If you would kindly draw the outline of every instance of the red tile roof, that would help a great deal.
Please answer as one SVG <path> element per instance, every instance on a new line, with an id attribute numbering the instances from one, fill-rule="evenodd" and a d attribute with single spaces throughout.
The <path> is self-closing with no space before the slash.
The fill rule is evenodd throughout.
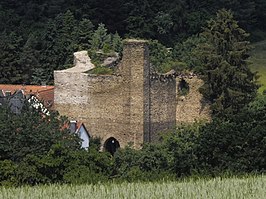
<path id="1" fill-rule="evenodd" d="M 24 93 L 24 95 L 35 95 L 39 100 L 43 101 L 45 106 L 48 108 L 49 108 L 53 105 L 54 99 L 54 86 L 47 86 L 29 85 L 18 85 L 4 84 L 0 84 L 0 90 L 1 90 L 5 91 L 3 92 L 10 91 L 12 95 L 14 92 L 18 90 L 22 90 Z"/>

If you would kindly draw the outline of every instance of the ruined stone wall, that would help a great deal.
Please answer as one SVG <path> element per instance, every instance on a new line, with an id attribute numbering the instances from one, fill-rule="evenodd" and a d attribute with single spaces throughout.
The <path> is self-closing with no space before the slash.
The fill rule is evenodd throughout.
<path id="1" fill-rule="evenodd" d="M 91 135 L 101 137 L 103 141 L 104 141 L 110 137 L 115 137 L 119 142 L 123 146 L 130 142 L 128 135 L 129 131 L 129 107 L 127 103 L 129 97 L 124 92 L 124 83 L 123 78 L 115 76 L 92 76 L 83 73 L 79 74 L 73 74 L 70 79 L 67 74 L 56 73 L 61 77 L 57 79 L 55 94 L 55 107 L 60 113 L 60 114 L 68 116 L 72 120 L 78 120 L 85 123 L 87 129 Z M 68 80 L 72 80 L 72 83 L 67 84 Z M 82 85 L 81 83 L 83 79 L 86 84 Z M 80 87 L 75 85 L 80 84 Z M 56 97 L 61 95 L 61 98 Z M 67 77 L 69 78 L 62 78 Z"/>
<path id="2" fill-rule="evenodd" d="M 199 118 L 205 117 L 206 111 L 205 107 L 201 105 L 201 96 L 197 90 L 201 84 L 200 80 L 196 78 L 187 80 L 190 86 L 190 93 L 186 96 L 179 96 L 176 84 L 176 80 L 171 73 L 158 79 L 157 74 L 151 73 L 150 68 L 148 47 L 146 41 L 138 40 L 126 40 L 124 46 L 123 53 L 123 57 L 117 68 L 115 75 L 96 75 L 88 74 L 87 71 L 93 68 L 88 56 L 84 58 L 87 52 L 83 51 L 79 53 L 74 63 L 79 63 L 69 69 L 54 72 L 55 82 L 55 108 L 62 115 L 68 116 L 70 120 L 77 120 L 83 122 L 91 135 L 102 138 L 102 144 L 111 137 L 114 137 L 119 143 L 122 148 L 131 142 L 135 148 L 140 148 L 144 142 L 151 142 L 158 141 L 160 132 L 176 127 L 176 122 L 189 122 Z"/>
<path id="3" fill-rule="evenodd" d="M 149 134 L 149 75 L 148 49 L 145 41 L 130 40 L 125 43 L 123 54 L 123 58 L 121 62 L 118 66 L 118 70 L 116 75 L 106 75 L 98 76 L 85 73 L 86 70 L 76 72 L 73 68 L 61 71 L 55 71 L 55 107 L 62 115 L 66 115 L 71 119 L 83 121 L 91 135 L 101 137 L 103 142 L 112 136 L 117 139 L 122 147 L 131 142 L 135 148 L 139 148 L 143 144 L 145 135 Z"/>
<path id="4" fill-rule="evenodd" d="M 151 105 L 150 109 L 151 121 L 150 126 L 151 124 L 151 132 L 150 139 L 153 143 L 154 142 L 158 141 L 160 137 L 160 134 L 170 129 L 174 129 L 176 125 L 176 83 L 175 78 L 163 82 L 159 80 L 151 80 Z"/>
<path id="5" fill-rule="evenodd" d="M 149 141 L 146 139 L 149 132 L 149 105 L 150 107 L 149 96 L 150 91 L 149 80 L 150 68 L 148 47 L 146 41 L 138 40 L 132 40 L 126 43 L 123 50 L 123 57 L 120 67 L 119 65 L 120 70 L 119 73 L 126 79 L 125 84 L 127 85 L 125 89 L 125 93 L 129 96 L 128 103 L 130 107 L 130 112 L 129 110 L 130 117 L 129 124 L 130 132 L 129 136 L 132 136 L 134 141 L 135 147 L 138 147 L 142 145 L 144 141 Z"/>
<path id="6" fill-rule="evenodd" d="M 178 83 L 179 85 L 180 78 L 177 78 L 176 97 L 177 104 L 176 111 L 176 117 L 177 125 L 181 123 L 190 123 L 201 120 L 210 120 L 210 111 L 209 102 L 205 100 L 201 94 L 200 95 L 199 89 L 203 84 L 202 80 L 195 76 L 194 77 L 188 78 L 184 78 L 184 79 L 189 85 L 189 91 L 187 95 L 180 95 L 179 88 Z"/>

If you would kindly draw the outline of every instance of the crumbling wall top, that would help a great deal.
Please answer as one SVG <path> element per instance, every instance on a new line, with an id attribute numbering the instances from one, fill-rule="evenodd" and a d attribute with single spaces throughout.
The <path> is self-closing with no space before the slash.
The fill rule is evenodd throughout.
<path id="1" fill-rule="evenodd" d="M 124 39 L 124 44 L 146 44 L 149 42 L 146 40 L 132 39 L 126 39 L 125 41 Z"/>
<path id="2" fill-rule="evenodd" d="M 94 68 L 95 67 L 94 64 L 91 63 L 91 60 L 89 56 L 87 51 L 79 51 L 74 53 L 74 67 L 63 70 L 60 70 L 60 72 L 76 72 L 80 73 L 85 72 Z"/>

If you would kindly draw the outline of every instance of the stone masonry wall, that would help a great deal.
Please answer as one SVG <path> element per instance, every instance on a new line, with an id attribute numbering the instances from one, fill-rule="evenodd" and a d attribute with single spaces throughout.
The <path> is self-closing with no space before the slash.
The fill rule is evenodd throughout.
<path id="1" fill-rule="evenodd" d="M 190 93 L 186 96 L 179 96 L 175 78 L 169 78 L 165 81 L 152 78 L 150 68 L 148 47 L 146 41 L 140 40 L 128 40 L 124 42 L 123 57 L 117 68 L 115 75 L 101 75 L 99 76 L 85 73 L 94 67 L 91 63 L 86 51 L 79 52 L 76 54 L 74 63 L 79 63 L 69 69 L 54 72 L 55 91 L 54 100 L 55 109 L 62 115 L 68 116 L 70 120 L 77 120 L 83 122 L 91 135 L 102 138 L 102 145 L 109 137 L 114 137 L 122 147 L 132 143 L 135 148 L 140 148 L 144 142 L 151 142 L 158 141 L 160 132 L 176 127 L 176 122 L 191 121 L 205 115 L 207 109 L 201 106 L 201 97 L 197 90 L 201 82 L 195 78 L 187 80 L 190 85 Z"/>
<path id="2" fill-rule="evenodd" d="M 177 78 L 177 85 L 176 89 L 177 89 L 176 95 L 177 93 L 176 100 L 177 104 L 176 111 L 176 117 L 177 125 L 181 123 L 190 123 L 194 122 L 198 120 L 205 120 L 209 121 L 211 117 L 210 114 L 210 110 L 209 103 L 203 98 L 204 97 L 200 94 L 199 89 L 201 85 L 202 87 L 203 81 L 197 77 L 192 77 L 194 78 L 185 78 L 185 80 L 189 85 L 189 90 L 188 94 L 183 96 L 179 94 L 178 85 L 180 80 L 181 79 Z"/>
<path id="3" fill-rule="evenodd" d="M 165 82 L 161 82 L 160 80 L 151 80 L 151 105 L 150 109 L 151 115 L 151 130 L 150 141 L 155 142 L 159 140 L 161 132 L 162 133 L 170 129 L 174 129 L 176 125 L 176 83 L 175 79 L 171 79 Z"/>
<path id="4" fill-rule="evenodd" d="M 123 52 L 123 58 L 118 66 L 118 70 L 116 75 L 107 75 L 99 76 L 87 74 L 85 70 L 76 72 L 73 68 L 54 72 L 55 76 L 55 107 L 62 115 L 66 115 L 71 119 L 78 120 L 84 122 L 91 135 L 101 137 L 103 142 L 112 136 L 119 141 L 121 148 L 129 143 L 133 143 L 134 148 L 140 148 L 144 141 L 144 137 L 149 133 L 150 108 L 149 97 L 150 90 L 149 83 L 149 68 L 148 49 L 145 41 L 133 40 L 125 41 L 125 46 Z"/>

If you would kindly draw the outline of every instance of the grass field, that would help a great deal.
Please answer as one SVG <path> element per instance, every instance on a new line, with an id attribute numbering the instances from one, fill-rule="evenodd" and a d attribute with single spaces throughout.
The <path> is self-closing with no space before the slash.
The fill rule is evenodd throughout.
<path id="1" fill-rule="evenodd" d="M 252 62 L 251 69 L 253 71 L 257 71 L 259 76 L 260 76 L 259 81 L 259 82 L 262 86 L 259 89 L 259 93 L 263 92 L 263 90 L 266 90 L 266 40 L 259 42 L 253 44 L 254 48 L 252 52 L 252 55 L 250 61 Z"/>
<path id="2" fill-rule="evenodd" d="M 237 199 L 262 199 L 266 197 L 266 175 L 261 176 L 252 176 L 241 178 L 216 178 L 208 180 L 204 179 L 194 180 L 192 179 L 181 182 L 171 182 L 149 183 L 123 183 L 119 184 L 113 183 L 90 185 L 53 185 L 29 187 L 13 188 L 8 188 L 0 187 L 0 198 L 3 199 L 74 199 L 72 198 L 83 199 L 87 198 L 96 199 L 104 199 L 108 198 L 115 199 L 125 198 L 144 199 L 155 199 L 159 198 L 172 199 Z"/>

